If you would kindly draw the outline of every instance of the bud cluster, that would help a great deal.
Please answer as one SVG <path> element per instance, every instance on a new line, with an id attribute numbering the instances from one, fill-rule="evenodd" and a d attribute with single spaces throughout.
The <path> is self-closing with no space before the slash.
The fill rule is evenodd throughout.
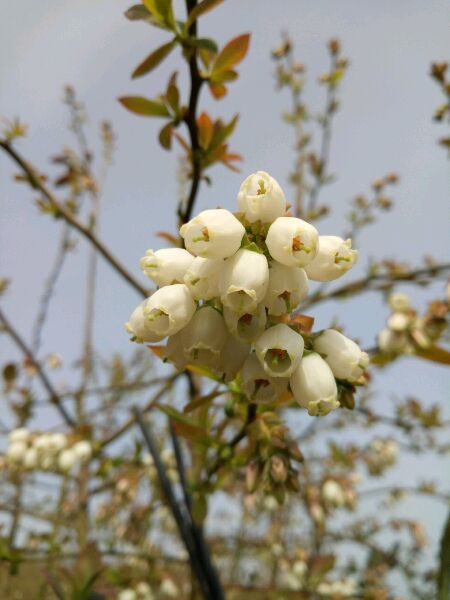
<path id="1" fill-rule="evenodd" d="M 179 228 L 185 247 L 147 251 L 140 263 L 142 270 L 159 288 L 133 311 L 125 327 L 135 342 L 156 343 L 168 338 L 161 356 L 181 370 L 188 365 L 197 365 L 207 369 L 215 378 L 228 382 L 235 380 L 249 400 L 258 403 L 275 403 L 289 388 L 296 401 L 313 416 L 325 415 L 339 406 L 338 382 L 354 385 L 363 382 L 363 373 L 368 364 L 368 356 L 354 342 L 333 329 L 315 335 L 305 330 L 292 314 L 308 294 L 309 280 L 327 282 L 342 277 L 357 260 L 357 251 L 351 248 L 351 241 L 334 236 L 321 236 L 312 224 L 289 215 L 285 195 L 277 181 L 265 172 L 259 171 L 244 179 L 237 197 L 239 212 L 234 214 L 224 209 L 204 210 Z"/>
<path id="2" fill-rule="evenodd" d="M 398 444 L 395 440 L 389 439 L 374 439 L 371 443 L 368 449 L 364 454 L 364 460 L 371 475 L 382 475 L 386 469 L 393 466 L 397 461 L 399 450 Z"/>
<path id="3" fill-rule="evenodd" d="M 72 441 L 64 433 L 39 433 L 31 432 L 25 428 L 16 428 L 9 435 L 9 441 L 5 456 L 7 466 L 17 469 L 53 471 L 64 473 L 68 473 L 77 466 L 87 463 L 92 455 L 92 447 L 89 441 L 84 440 Z"/>
<path id="4" fill-rule="evenodd" d="M 446 321 L 450 308 L 450 302 L 438 300 L 430 303 L 425 314 L 421 317 L 411 306 L 409 297 L 403 293 L 396 292 L 389 296 L 388 303 L 392 311 L 387 321 L 386 327 L 379 332 L 378 339 L 378 346 L 381 352 L 392 358 L 402 355 L 413 355 L 429 348 L 439 339 L 446 326 Z"/>

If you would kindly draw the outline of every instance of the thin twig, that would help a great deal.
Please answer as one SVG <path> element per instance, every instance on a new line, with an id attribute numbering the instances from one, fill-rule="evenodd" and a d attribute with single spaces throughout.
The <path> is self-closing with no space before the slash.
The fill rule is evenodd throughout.
<path id="1" fill-rule="evenodd" d="M 134 410 L 134 414 L 122 425 L 116 430 L 103 439 L 100 443 L 100 447 L 103 448 L 118 439 L 132 427 L 136 423 L 135 412 Z M 153 406 L 157 405 L 159 401 L 169 390 L 178 376 L 181 374 L 177 373 L 168 378 L 159 390 L 141 410 L 142 414 L 150 410 Z"/>
<path id="2" fill-rule="evenodd" d="M 47 391 L 50 397 L 50 402 L 55 405 L 55 406 L 68 426 L 74 427 L 75 423 L 73 419 L 68 412 L 62 403 L 58 394 L 47 376 L 40 363 L 38 362 L 33 353 L 0 309 L 0 320 L 5 330 L 11 338 L 22 351 L 36 369 L 39 378 L 42 384 Z"/>
<path id="3" fill-rule="evenodd" d="M 388 286 L 397 282 L 408 283 L 414 283 L 423 276 L 428 277 L 434 276 L 445 271 L 450 270 L 450 263 L 443 263 L 395 274 L 386 273 L 369 275 L 325 293 L 320 290 L 306 299 L 301 308 L 305 308 L 331 299 L 344 297 L 374 290 L 384 290 Z"/>
<path id="4" fill-rule="evenodd" d="M 69 246 L 70 237 L 68 224 L 64 224 L 63 231 L 56 256 L 39 303 L 39 309 L 34 326 L 33 330 L 31 347 L 34 354 L 38 356 L 41 345 L 41 340 L 42 330 L 48 315 L 49 307 L 51 299 L 54 293 L 56 283 L 62 270 Z"/>
<path id="5" fill-rule="evenodd" d="M 200 146 L 198 138 L 197 117 L 197 106 L 200 92 L 203 81 L 200 75 L 197 62 L 197 53 L 195 48 L 192 48 L 189 60 L 190 84 L 191 86 L 189 99 L 188 110 L 184 120 L 188 128 L 191 146 L 191 154 L 192 176 L 190 191 L 185 206 L 183 202 L 180 202 L 178 209 L 179 224 L 181 225 L 190 220 L 197 195 L 201 178 L 201 173 Z M 198 0 L 186 0 L 186 6 L 188 14 L 196 5 Z M 194 38 L 197 33 L 197 24 L 194 20 L 189 30 L 189 35 Z"/>
<path id="6" fill-rule="evenodd" d="M 56 216 L 63 218 L 69 225 L 75 229 L 90 242 L 112 267 L 119 274 L 143 297 L 149 296 L 149 291 L 141 285 L 89 228 L 79 221 L 74 214 L 64 206 L 48 188 L 31 165 L 23 159 L 7 140 L 0 139 L 0 146 L 16 163 L 27 177 L 32 187 L 40 191 L 49 202 L 55 212 Z"/>

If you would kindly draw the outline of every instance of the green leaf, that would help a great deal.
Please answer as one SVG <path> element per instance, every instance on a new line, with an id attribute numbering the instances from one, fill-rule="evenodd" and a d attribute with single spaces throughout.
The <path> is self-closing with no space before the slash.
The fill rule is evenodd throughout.
<path id="1" fill-rule="evenodd" d="M 167 89 L 166 95 L 166 99 L 170 107 L 173 111 L 176 116 L 179 112 L 179 104 L 180 96 L 178 88 L 175 83 L 170 83 Z"/>
<path id="2" fill-rule="evenodd" d="M 173 122 L 170 122 L 167 124 L 160 130 L 159 135 L 159 141 L 162 147 L 166 149 L 166 150 L 170 150 L 171 148 L 172 136 L 171 137 L 173 126 Z"/>
<path id="3" fill-rule="evenodd" d="M 220 74 L 231 69 L 236 64 L 243 60 L 248 50 L 250 34 L 243 34 L 233 39 L 225 45 L 217 57 L 212 68 L 211 77 L 214 81 L 217 81 L 216 77 Z"/>
<path id="4" fill-rule="evenodd" d="M 158 66 L 164 59 L 172 50 L 176 46 L 176 41 L 175 39 L 170 42 L 166 43 L 150 53 L 143 62 L 138 65 L 132 74 L 132 79 L 137 78 L 142 76 L 146 74 Z"/>
<path id="5" fill-rule="evenodd" d="M 223 0 L 203 0 L 193 8 L 189 13 L 188 18 L 186 22 L 186 29 L 189 29 L 193 22 L 195 22 L 199 17 L 217 6 L 223 2 Z"/>
<path id="6" fill-rule="evenodd" d="M 213 440 L 210 438 L 205 430 L 197 425 L 191 418 L 168 405 L 159 405 L 160 410 L 166 414 L 173 422 L 174 427 L 177 434 L 185 438 L 205 445 L 209 447 L 213 444 Z"/>
<path id="7" fill-rule="evenodd" d="M 174 31 L 175 29 L 175 22 L 173 13 L 172 4 L 171 0 L 142 0 L 145 6 L 158 22 L 159 25 Z"/>
<path id="8" fill-rule="evenodd" d="M 227 125 L 222 125 L 221 121 L 216 122 L 216 129 L 211 140 L 208 150 L 210 151 L 215 149 L 229 137 L 233 132 L 240 116 L 236 114 L 232 119 Z"/>
<path id="9" fill-rule="evenodd" d="M 205 49 L 211 52 L 216 53 L 218 52 L 218 48 L 216 43 L 214 40 L 207 38 L 190 38 L 188 42 L 190 46 L 197 48 Z"/>
<path id="10" fill-rule="evenodd" d="M 124 14 L 126 18 L 132 21 L 147 20 L 151 19 L 151 15 L 146 7 L 142 4 L 138 4 L 130 7 Z"/>
<path id="11" fill-rule="evenodd" d="M 143 116 L 160 117 L 165 117 L 169 116 L 169 112 L 163 102 L 161 101 L 150 100 L 141 96 L 127 96 L 119 98 L 119 100 L 123 106 L 133 113 Z"/>

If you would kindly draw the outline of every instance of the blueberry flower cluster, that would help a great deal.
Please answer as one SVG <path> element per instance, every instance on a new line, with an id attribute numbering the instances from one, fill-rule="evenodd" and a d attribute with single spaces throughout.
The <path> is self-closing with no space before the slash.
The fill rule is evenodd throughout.
<path id="1" fill-rule="evenodd" d="M 226 383 L 235 380 L 241 391 L 253 402 L 272 403 L 290 389 L 296 401 L 312 415 L 324 415 L 339 406 L 338 382 L 358 383 L 368 364 L 368 356 L 355 343 L 334 329 L 314 334 L 301 328 L 293 314 L 308 294 L 309 280 L 327 282 L 343 276 L 357 260 L 357 251 L 351 248 L 351 241 L 334 236 L 321 236 L 313 225 L 288 213 L 285 195 L 277 181 L 266 172 L 258 171 L 245 179 L 240 188 L 237 199 L 239 212 L 233 213 L 221 208 L 202 211 L 179 229 L 185 248 L 149 250 L 140 262 L 141 269 L 159 288 L 133 311 L 126 325 L 133 341 L 144 343 L 158 343 L 167 338 L 162 356 L 180 370 L 191 364 L 204 367 Z"/>
<path id="2" fill-rule="evenodd" d="M 83 440 L 73 441 L 63 433 L 45 433 L 32 432 L 25 428 L 16 428 L 9 435 L 8 446 L 6 450 L 6 463 L 10 468 L 28 470 L 38 470 L 68 473 L 76 467 L 88 462 L 92 455 L 92 447 L 89 441 Z"/>

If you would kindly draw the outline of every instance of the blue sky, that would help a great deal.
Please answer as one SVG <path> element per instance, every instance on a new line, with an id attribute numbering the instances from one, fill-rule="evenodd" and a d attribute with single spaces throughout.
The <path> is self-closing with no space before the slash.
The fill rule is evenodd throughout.
<path id="1" fill-rule="evenodd" d="M 291 129 L 280 121 L 280 113 L 289 106 L 288 94 L 275 91 L 270 50 L 279 43 L 281 31 L 288 31 L 297 44 L 297 56 L 307 64 L 310 73 L 307 98 L 318 111 L 323 104 L 323 90 L 315 84 L 316 76 L 327 68 L 326 40 L 336 35 L 351 63 L 342 91 L 342 109 L 336 118 L 330 167 L 338 176 L 336 183 L 324 190 L 321 199 L 337 209 L 317 226 L 323 234 L 340 233 L 344 227 L 343 215 L 352 196 L 368 189 L 370 182 L 390 171 L 398 172 L 402 181 L 394 190 L 395 212 L 382 216 L 378 224 L 370 227 L 359 237 L 360 263 L 351 277 L 363 272 L 370 257 L 396 258 L 418 264 L 426 253 L 445 261 L 449 255 L 449 168 L 445 151 L 437 146 L 437 138 L 447 132 L 432 122 L 431 115 L 441 100 L 439 91 L 428 75 L 430 61 L 450 58 L 450 4 L 434 0 L 359 2 L 340 0 L 264 2 L 229 0 L 201 21 L 201 33 L 222 43 L 244 31 L 252 32 L 251 49 L 240 69 L 241 76 L 221 103 L 213 102 L 205 89 L 199 105 L 226 120 L 238 111 L 242 115 L 231 145 L 246 158 L 240 175 L 219 167 L 212 169 L 213 187 L 201 189 L 197 209 L 220 205 L 233 210 L 239 185 L 245 175 L 260 168 L 268 171 L 284 185 L 288 195 L 287 174 L 293 162 Z M 130 73 L 149 50 L 165 40 L 165 34 L 141 24 L 130 23 L 121 16 L 129 2 L 44 0 L 8 3 L 2 9 L 4 28 L 0 41 L 0 116 L 19 116 L 30 125 L 28 138 L 20 142 L 20 150 L 44 171 L 49 166 L 48 157 L 73 140 L 67 130 L 67 112 L 61 101 L 63 85 L 71 83 L 85 102 L 90 116 L 90 136 L 94 141 L 100 119 L 112 119 L 118 138 L 118 151 L 104 190 L 101 237 L 139 278 L 138 260 L 148 248 L 161 246 L 154 232 L 174 229 L 177 197 L 176 153 L 168 154 L 155 144 L 158 123 L 132 116 L 119 105 L 116 97 L 126 94 L 154 95 L 163 90 L 170 72 L 179 68 L 181 88 L 186 80 L 180 56 L 175 54 L 154 74 L 132 83 Z M 60 225 L 39 214 L 33 203 L 33 194 L 10 180 L 15 170 L 5 156 L 0 156 L 0 275 L 14 279 L 2 305 L 25 337 L 30 335 L 38 298 L 57 244 Z M 78 354 L 81 336 L 80 310 L 85 300 L 80 278 L 87 261 L 85 241 L 80 240 L 62 275 L 45 333 L 44 352 L 59 351 L 68 367 Z M 100 260 L 95 343 L 99 352 L 129 352 L 129 342 L 121 327 L 139 298 Z M 405 358 L 374 380 L 380 395 L 380 406 L 387 409 L 395 396 L 415 395 L 430 403 L 448 400 L 449 378 L 445 368 Z M 368 294 L 361 300 L 323 305 L 315 311 L 317 328 L 326 327 L 334 317 L 347 326 L 347 333 L 370 346 L 388 314 L 376 294 Z M 448 462 L 404 462 L 395 477 L 407 481 L 411 466 L 421 475 L 450 484 Z M 445 511 L 434 507 L 426 519 L 435 538 Z M 420 290 L 411 293 L 420 308 L 432 291 Z M 17 354 L 2 337 L 1 360 Z M 55 382 L 71 381 L 68 368 L 55 376 Z M 424 504 L 410 501 L 412 514 Z M 50 413 L 44 423 L 53 422 Z"/>

